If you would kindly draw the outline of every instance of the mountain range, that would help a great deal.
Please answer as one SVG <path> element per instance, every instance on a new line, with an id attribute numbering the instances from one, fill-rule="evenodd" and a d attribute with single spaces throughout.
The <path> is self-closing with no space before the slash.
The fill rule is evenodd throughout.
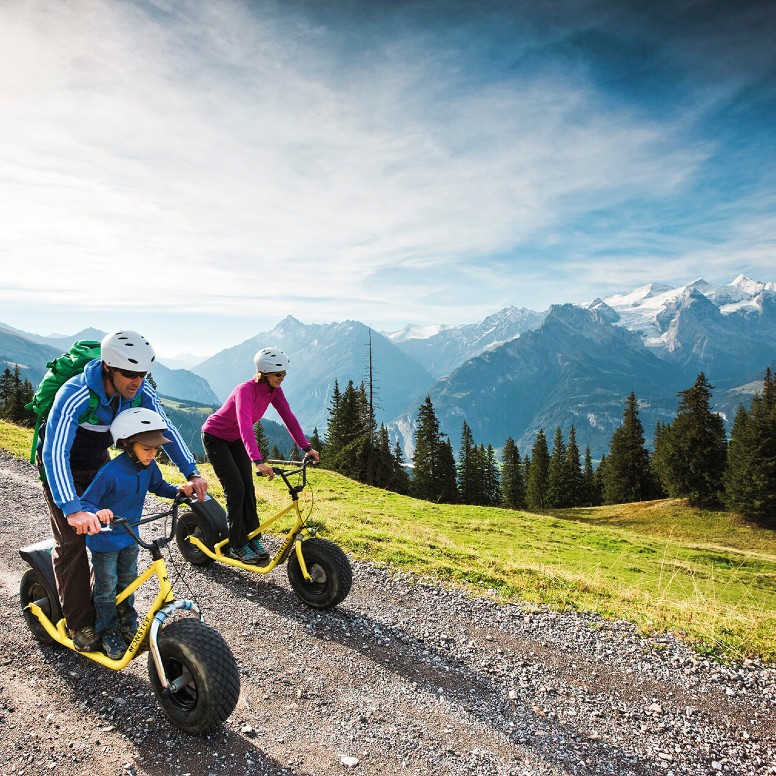
<path id="1" fill-rule="evenodd" d="M 47 363 L 69 349 L 73 342 L 79 340 L 100 341 L 106 333 L 93 328 L 88 328 L 71 335 L 59 335 L 43 336 L 19 330 L 0 322 L 0 368 L 20 366 L 20 376 L 36 386 L 47 372 Z M 186 369 L 171 369 L 159 362 L 153 369 L 153 378 L 160 394 L 207 405 L 220 404 L 219 399 L 204 379 Z"/>
<path id="2" fill-rule="evenodd" d="M 377 332 L 356 321 L 307 325 L 289 315 L 274 327 L 220 352 L 187 370 L 157 366 L 152 373 L 161 394 L 204 405 L 219 404 L 237 383 L 252 376 L 254 352 L 268 344 L 285 350 L 292 362 L 283 389 L 305 430 L 325 432 L 335 380 L 342 391 L 349 380 L 368 383 L 371 372 L 377 417 L 401 443 L 407 459 L 412 455 L 414 425 L 420 404 L 430 395 L 442 430 L 457 448 L 464 418 L 478 443 L 500 448 L 510 435 L 524 453 L 529 451 L 540 427 L 550 439 L 559 425 L 566 436 L 573 423 L 581 450 L 588 445 L 595 459 L 607 450 L 611 435 L 621 421 L 627 395 L 633 390 L 639 400 L 640 416 L 649 439 L 657 421 L 670 421 L 677 409 L 677 392 L 690 387 L 701 370 L 714 386 L 714 407 L 730 423 L 737 407 L 761 387 L 764 370 L 776 363 L 776 283 L 755 281 L 741 275 L 726 285 L 716 286 L 701 279 L 677 288 L 651 283 L 627 293 L 594 299 L 579 305 L 557 304 L 542 312 L 508 306 L 477 323 L 421 328 L 410 325 L 397 332 Z M 43 376 L 46 362 L 80 338 L 100 338 L 102 333 L 90 329 L 72 336 L 41 337 L 0 324 L 0 364 L 18 364 L 34 384 Z"/>

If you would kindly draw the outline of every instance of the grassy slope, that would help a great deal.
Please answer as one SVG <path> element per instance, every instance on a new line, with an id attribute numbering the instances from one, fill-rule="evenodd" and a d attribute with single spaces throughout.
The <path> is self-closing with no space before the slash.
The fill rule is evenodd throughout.
<path id="1" fill-rule="evenodd" d="M 727 513 L 690 509 L 683 501 L 669 500 L 535 514 L 492 508 L 432 504 L 361 485 L 334 473 L 318 469 L 309 475 L 314 494 L 313 517 L 324 535 L 336 541 L 353 556 L 457 584 L 506 599 L 559 608 L 598 612 L 604 616 L 632 620 L 645 632 L 669 630 L 682 635 L 700 651 L 728 658 L 759 655 L 770 662 L 776 660 L 776 534 L 752 526 Z M 26 459 L 32 433 L 0 421 L 0 445 Z M 281 482 L 258 481 L 256 485 L 268 513 L 288 500 Z M 223 501 L 221 490 L 208 465 L 201 468 L 211 484 L 211 493 Z M 181 479 L 173 469 L 168 476 L 172 482 Z"/>

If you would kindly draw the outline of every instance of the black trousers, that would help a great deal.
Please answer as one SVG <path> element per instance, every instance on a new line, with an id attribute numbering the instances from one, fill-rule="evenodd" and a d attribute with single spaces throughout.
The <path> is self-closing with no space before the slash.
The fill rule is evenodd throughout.
<path id="1" fill-rule="evenodd" d="M 209 461 L 223 488 L 226 497 L 230 547 L 237 549 L 245 546 L 248 540 L 248 534 L 258 528 L 257 506 L 252 463 L 240 439 L 230 442 L 207 433 L 202 433 L 203 443 Z"/>

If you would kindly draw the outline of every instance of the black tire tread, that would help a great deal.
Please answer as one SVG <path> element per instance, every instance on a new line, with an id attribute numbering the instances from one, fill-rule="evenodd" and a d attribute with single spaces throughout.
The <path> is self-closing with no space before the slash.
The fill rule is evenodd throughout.
<path id="1" fill-rule="evenodd" d="M 191 511 L 179 515 L 176 530 L 176 543 L 185 560 L 195 566 L 207 566 L 214 561 L 189 542 L 187 538 L 194 528 L 198 529 L 201 534 L 200 539 L 211 551 L 216 543 L 215 533 L 205 519 Z"/>
<path id="2" fill-rule="evenodd" d="M 47 615 L 54 625 L 58 623 L 62 616 L 60 605 L 55 590 L 50 590 L 47 583 L 36 569 L 28 568 L 23 574 L 20 584 L 20 601 L 25 620 L 34 638 L 43 644 L 54 644 L 59 643 L 49 635 L 40 622 L 26 607 L 29 602 L 45 597 L 48 601 L 48 610 Z M 43 592 L 45 596 L 38 595 L 33 591 Z"/>
<path id="3" fill-rule="evenodd" d="M 219 727 L 230 715 L 236 706 L 240 692 L 240 675 L 234 656 L 222 636 L 213 628 L 198 619 L 188 618 L 172 622 L 160 631 L 158 641 L 165 671 L 170 663 L 182 662 L 193 675 L 197 693 L 195 705 L 190 709 L 182 708 L 174 696 L 164 696 L 154 661 L 149 652 L 148 669 L 151 683 L 163 711 L 174 724 L 185 732 L 194 735 L 207 735 Z"/>
<path id="4" fill-rule="evenodd" d="M 287 571 L 290 584 L 299 597 L 308 605 L 317 609 L 329 609 L 335 607 L 347 597 L 352 585 L 352 570 L 349 560 L 341 548 L 332 541 L 318 537 L 313 537 L 302 542 L 302 551 L 307 567 L 316 564 L 321 565 L 327 573 L 327 583 L 324 589 L 320 589 L 314 584 L 310 584 L 304 578 L 294 549 L 292 549 L 287 565 Z"/>

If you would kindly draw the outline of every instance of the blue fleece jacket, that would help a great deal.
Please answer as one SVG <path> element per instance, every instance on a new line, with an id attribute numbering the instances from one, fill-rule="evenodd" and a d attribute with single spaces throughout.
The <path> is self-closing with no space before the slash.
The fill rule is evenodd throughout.
<path id="1" fill-rule="evenodd" d="M 174 498 L 178 492 L 178 488 L 164 480 L 160 470 L 155 461 L 146 468 L 139 465 L 124 452 L 102 467 L 81 498 L 81 503 L 84 510 L 94 512 L 100 509 L 111 509 L 116 517 L 139 519 L 142 514 L 146 494 L 150 492 L 165 498 Z M 86 543 L 91 550 L 99 552 L 110 552 L 119 550 L 134 543 L 132 536 L 122 526 L 118 526 L 111 531 L 86 536 Z"/>
<path id="2" fill-rule="evenodd" d="M 102 363 L 99 358 L 87 363 L 85 371 L 69 380 L 58 390 L 46 422 L 42 456 L 46 477 L 54 500 L 66 516 L 82 510 L 81 499 L 77 496 L 71 470 L 95 470 L 103 463 L 106 450 L 112 442 L 109 430 L 111 422 L 119 412 L 131 407 L 132 400 L 120 397 L 112 404 L 106 394 L 102 376 Z M 141 397 L 140 406 L 152 409 L 161 415 L 169 427 L 165 434 L 172 441 L 163 448 L 186 478 L 196 469 L 196 463 L 178 431 L 169 422 L 152 386 L 144 379 L 139 390 Z M 87 421 L 79 424 L 79 418 L 88 410 L 90 390 L 100 398 L 95 413 L 99 422 L 95 424 Z"/>

